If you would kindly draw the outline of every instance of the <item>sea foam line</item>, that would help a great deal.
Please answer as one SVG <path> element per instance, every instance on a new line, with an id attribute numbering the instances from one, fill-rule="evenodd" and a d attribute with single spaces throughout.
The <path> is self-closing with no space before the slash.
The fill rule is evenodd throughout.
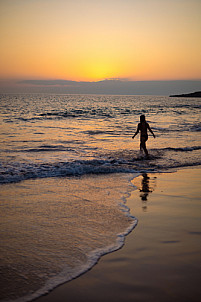
<path id="1" fill-rule="evenodd" d="M 57 287 L 74 279 L 82 275 L 91 269 L 96 265 L 101 257 L 105 255 L 116 251 L 120 249 L 124 246 L 125 241 L 125 237 L 137 226 L 138 219 L 132 215 L 131 216 L 130 210 L 125 204 L 126 200 L 130 195 L 129 191 L 126 197 L 122 196 L 122 203 L 118 203 L 120 207 L 127 217 L 131 218 L 130 225 L 122 232 L 117 235 L 116 242 L 103 248 L 99 248 L 92 251 L 87 254 L 88 259 L 86 263 L 81 265 L 80 267 L 71 269 L 70 271 L 65 269 L 60 273 L 56 276 L 48 280 L 44 286 L 38 290 L 31 294 L 16 299 L 6 300 L 2 300 L 2 302 L 28 302 L 47 294 Z M 136 174 L 129 178 L 130 183 L 132 187 L 135 187 L 131 183 L 132 178 L 139 176 Z"/>

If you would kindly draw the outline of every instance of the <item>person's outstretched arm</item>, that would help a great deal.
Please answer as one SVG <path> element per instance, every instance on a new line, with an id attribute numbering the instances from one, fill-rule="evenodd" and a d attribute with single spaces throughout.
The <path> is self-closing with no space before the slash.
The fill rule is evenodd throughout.
<path id="1" fill-rule="evenodd" d="M 149 125 L 148 123 L 148 128 L 151 133 L 155 139 L 155 135 Z"/>
<path id="2" fill-rule="evenodd" d="M 132 137 L 133 140 L 134 138 L 139 132 L 139 124 L 135 133 Z"/>

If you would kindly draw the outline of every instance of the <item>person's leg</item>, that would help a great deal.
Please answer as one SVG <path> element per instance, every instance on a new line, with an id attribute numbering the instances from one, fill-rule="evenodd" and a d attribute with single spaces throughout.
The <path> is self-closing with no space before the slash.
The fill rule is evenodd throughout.
<path id="1" fill-rule="evenodd" d="M 148 151 L 146 147 L 146 141 L 147 139 L 143 137 L 141 139 L 140 148 L 143 149 L 146 155 L 147 157 L 148 155 Z"/>

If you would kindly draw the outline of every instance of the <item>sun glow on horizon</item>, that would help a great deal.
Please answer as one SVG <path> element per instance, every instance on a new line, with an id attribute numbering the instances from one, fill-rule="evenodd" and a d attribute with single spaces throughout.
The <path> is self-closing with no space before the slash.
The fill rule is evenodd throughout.
<path id="1" fill-rule="evenodd" d="M 28 2 L 24 0 L 17 2 L 13 0 L 2 0 L 0 4 L 1 12 L 1 38 L 2 46 L 0 52 L 0 79 L 24 79 L 28 78 L 49 79 L 65 79 L 79 81 L 97 81 L 112 78 L 126 78 L 136 80 L 201 79 L 201 73 L 201 20 L 200 16 L 201 6 L 201 1 L 172 0 L 168 1 L 150 0 L 151 1 L 109 0 L 98 1 L 86 0 L 67 1 L 61 0 L 55 1 L 39 0 Z"/>

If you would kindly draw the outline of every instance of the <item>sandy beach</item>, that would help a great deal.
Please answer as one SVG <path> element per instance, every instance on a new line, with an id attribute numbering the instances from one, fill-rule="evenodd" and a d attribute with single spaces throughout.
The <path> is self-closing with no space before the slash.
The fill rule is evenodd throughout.
<path id="1" fill-rule="evenodd" d="M 201 168 L 194 168 L 190 169 L 184 169 L 173 173 L 155 174 L 145 174 L 135 178 L 132 182 L 138 189 L 133 191 L 127 202 L 132 214 L 138 218 L 138 224 L 134 230 L 126 237 L 125 244 L 122 249 L 102 257 L 98 263 L 88 272 L 76 279 L 57 288 L 47 295 L 36 300 L 39 302 L 90 301 L 154 301 L 165 302 L 176 301 L 189 302 L 200 301 L 201 291 L 200 285 L 201 271 L 201 243 L 200 239 L 201 233 L 200 188 L 200 184 Z"/>

